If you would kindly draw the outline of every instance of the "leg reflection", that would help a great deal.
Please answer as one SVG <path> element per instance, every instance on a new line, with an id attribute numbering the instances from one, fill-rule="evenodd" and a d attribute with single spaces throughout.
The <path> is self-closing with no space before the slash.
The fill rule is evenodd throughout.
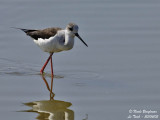
<path id="1" fill-rule="evenodd" d="M 29 110 L 25 110 L 25 112 L 33 112 L 38 113 L 38 117 L 37 115 L 36 119 L 41 120 L 74 120 L 74 112 L 71 110 L 67 108 L 73 105 L 69 102 L 59 100 L 55 100 L 54 98 L 55 94 L 52 92 L 53 86 L 53 77 L 51 77 L 51 88 L 50 88 L 48 83 L 46 79 L 45 80 L 45 76 L 42 75 L 42 79 L 43 79 L 46 85 L 46 86 L 50 93 L 50 100 L 43 100 L 37 101 L 26 103 L 24 104 L 27 106 L 31 107 L 31 109 Z"/>
<path id="2" fill-rule="evenodd" d="M 51 76 L 51 90 L 46 79 L 44 75 L 42 75 L 42 78 L 46 85 L 46 86 L 50 93 L 50 100 L 54 99 L 55 94 L 53 92 L 53 78 L 55 78 Z"/>

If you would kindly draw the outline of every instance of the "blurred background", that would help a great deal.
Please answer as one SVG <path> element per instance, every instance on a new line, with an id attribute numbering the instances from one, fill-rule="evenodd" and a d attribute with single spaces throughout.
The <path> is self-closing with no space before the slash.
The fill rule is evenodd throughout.
<path id="1" fill-rule="evenodd" d="M 36 119 L 37 115 L 35 112 L 15 112 L 18 111 L 28 110 L 32 107 L 22 103 L 33 103 L 37 101 L 49 100 L 49 93 L 39 73 L 40 70 L 48 56 L 48 53 L 44 53 L 33 43 L 32 39 L 27 36 L 22 32 L 10 27 L 16 27 L 32 29 L 41 29 L 49 27 L 58 27 L 65 28 L 69 22 L 75 22 L 79 27 L 79 33 L 89 47 L 88 48 L 76 38 L 74 48 L 68 52 L 54 53 L 53 59 L 54 72 L 56 76 L 53 83 L 53 91 L 55 95 L 54 99 L 71 104 L 69 108 L 73 116 L 69 119 L 80 120 L 106 120 L 108 119 L 113 120 L 117 119 L 122 120 L 126 119 L 130 114 L 133 118 L 133 114 L 128 113 L 130 109 L 141 110 L 155 110 L 159 115 L 160 87 L 160 46 L 160 11 L 160 0 L 72 0 L 0 0 L 0 107 L 0 118 L 4 120 L 12 119 L 14 120 L 21 119 L 25 120 L 32 119 Z M 50 66 L 49 64 L 45 72 L 50 73 Z M 50 77 L 46 77 L 50 85 Z"/>

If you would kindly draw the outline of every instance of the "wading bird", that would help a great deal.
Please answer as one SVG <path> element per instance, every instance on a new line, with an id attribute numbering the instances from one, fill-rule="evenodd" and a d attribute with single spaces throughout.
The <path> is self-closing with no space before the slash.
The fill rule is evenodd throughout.
<path id="1" fill-rule="evenodd" d="M 40 71 L 41 74 L 43 74 L 45 68 L 49 61 L 50 59 L 51 65 L 51 73 L 52 77 L 54 76 L 53 72 L 52 57 L 53 53 L 64 51 L 66 51 L 72 49 L 74 45 L 74 39 L 75 35 L 77 37 L 88 47 L 88 46 L 82 39 L 79 35 L 78 32 L 78 25 L 77 25 L 73 23 L 69 23 L 66 27 L 67 28 L 63 29 L 56 27 L 48 28 L 41 30 L 26 29 L 18 28 L 15 29 L 19 29 L 25 32 L 26 34 L 26 35 L 30 36 L 37 45 L 45 52 L 51 53 L 47 60 L 43 66 Z"/>

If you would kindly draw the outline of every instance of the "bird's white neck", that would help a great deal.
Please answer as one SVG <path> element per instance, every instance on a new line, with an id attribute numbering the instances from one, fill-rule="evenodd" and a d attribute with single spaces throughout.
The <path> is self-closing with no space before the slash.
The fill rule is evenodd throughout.
<path id="1" fill-rule="evenodd" d="M 74 42 L 74 37 L 75 37 L 72 33 L 67 30 L 65 30 L 65 41 L 64 45 L 70 48 L 70 49 L 73 48 Z"/>

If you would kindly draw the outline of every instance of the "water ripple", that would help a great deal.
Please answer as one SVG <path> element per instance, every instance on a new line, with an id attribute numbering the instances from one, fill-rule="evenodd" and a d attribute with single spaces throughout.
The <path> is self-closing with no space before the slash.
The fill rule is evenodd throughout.
<path id="1" fill-rule="evenodd" d="M 33 64 L 22 63 L 8 59 L 4 58 L 0 58 L 0 75 L 4 75 L 19 76 L 37 75 L 40 75 L 40 72 L 38 71 L 41 67 L 37 65 Z M 56 71 L 55 75 L 54 77 L 58 79 L 64 78 L 65 76 L 65 78 L 74 79 L 90 79 L 88 80 L 97 79 L 101 79 L 103 76 L 98 73 L 97 73 L 94 71 L 82 70 L 84 71 L 80 70 L 76 69 L 76 70 L 73 69 L 68 71 L 67 70 L 65 71 Z M 47 77 L 51 77 L 51 75 L 50 71 L 48 71 L 43 74 Z"/>

